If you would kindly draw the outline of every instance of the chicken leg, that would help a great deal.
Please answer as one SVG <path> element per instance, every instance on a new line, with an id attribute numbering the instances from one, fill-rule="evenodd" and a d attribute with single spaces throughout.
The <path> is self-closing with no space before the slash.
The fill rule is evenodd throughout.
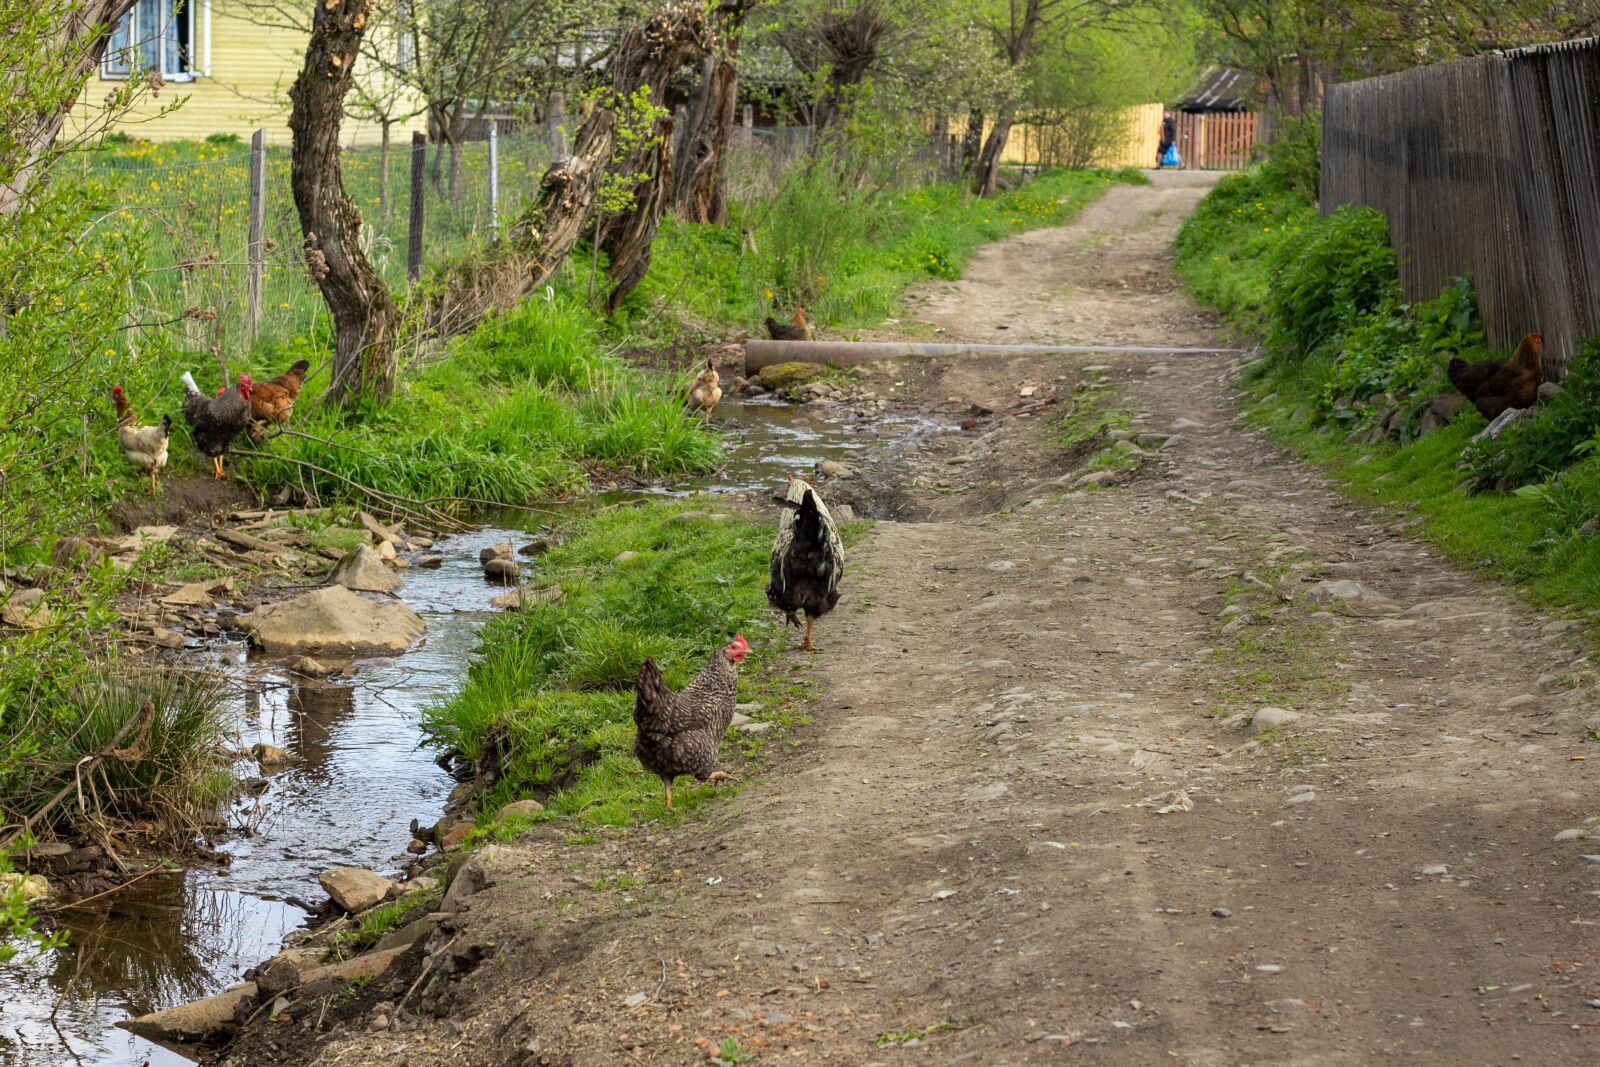
<path id="1" fill-rule="evenodd" d="M 823 651 L 812 643 L 813 629 L 815 620 L 808 615 L 806 623 L 806 630 L 802 647 L 803 651 L 815 653 Z"/>
<path id="2" fill-rule="evenodd" d="M 214 474 L 217 479 L 223 479 L 225 476 L 222 457 L 219 455 L 213 457 L 214 469 Z"/>
<path id="3" fill-rule="evenodd" d="M 150 471 L 150 493 L 152 497 L 157 496 L 157 471 L 153 466 Z"/>
<path id="4" fill-rule="evenodd" d="M 670 779 L 663 778 L 665 790 L 665 801 L 666 809 L 669 813 L 674 811 L 672 800 L 671 787 L 671 783 Z"/>

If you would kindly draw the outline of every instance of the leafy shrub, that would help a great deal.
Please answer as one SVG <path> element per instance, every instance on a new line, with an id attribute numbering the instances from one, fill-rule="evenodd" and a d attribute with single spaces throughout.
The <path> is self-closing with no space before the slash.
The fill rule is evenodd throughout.
<path id="1" fill-rule="evenodd" d="M 1354 414 L 1352 404 L 1385 393 L 1404 405 L 1421 394 L 1437 392 L 1445 387 L 1444 367 L 1451 356 L 1483 351 L 1483 340 L 1474 291 L 1468 278 L 1455 279 L 1435 300 L 1412 306 L 1393 300 L 1356 323 L 1339 343 L 1340 352 L 1318 398 L 1320 411 L 1346 420 Z"/>
<path id="2" fill-rule="evenodd" d="M 1344 207 L 1310 229 L 1298 243 L 1285 246 L 1282 261 L 1269 286 L 1268 311 L 1272 321 L 1270 339 L 1274 348 L 1283 355 L 1305 357 L 1345 332 L 1366 316 L 1399 300 L 1397 268 L 1384 215 L 1372 209 Z"/>
<path id="3" fill-rule="evenodd" d="M 1174 243 L 1178 270 L 1197 299 L 1218 308 L 1237 330 L 1248 335 L 1266 331 L 1266 310 L 1270 278 L 1286 244 L 1318 224 L 1316 210 L 1289 189 L 1281 170 L 1264 164 L 1221 180 L 1181 227 Z"/>
<path id="4" fill-rule="evenodd" d="M 1288 189 L 1308 203 L 1315 204 L 1319 201 L 1320 186 L 1321 112 L 1313 110 L 1300 116 L 1284 119 L 1269 157 L 1268 167 L 1279 175 Z"/>
<path id="5" fill-rule="evenodd" d="M 1600 436 L 1600 335 L 1590 340 L 1567 365 L 1567 374 L 1561 383 L 1562 391 L 1539 409 L 1535 417 L 1516 420 L 1496 437 L 1471 444 L 1462 457 L 1477 487 L 1504 490 L 1541 481 L 1593 451 Z"/>

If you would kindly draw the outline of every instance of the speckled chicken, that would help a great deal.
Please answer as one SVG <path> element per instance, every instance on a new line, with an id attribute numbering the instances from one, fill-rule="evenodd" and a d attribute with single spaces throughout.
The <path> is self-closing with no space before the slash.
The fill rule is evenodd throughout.
<path id="1" fill-rule="evenodd" d="M 671 784 L 678 775 L 691 775 L 701 781 L 732 781 L 732 776 L 715 768 L 720 745 L 733 717 L 737 696 L 737 667 L 750 648 L 742 636 L 736 635 L 730 643 L 712 654 L 706 665 L 685 689 L 677 693 L 668 688 L 652 658 L 647 658 L 638 672 L 635 688 L 636 704 L 634 715 L 637 731 L 634 751 L 644 768 L 663 779 L 667 811 L 673 810 Z"/>

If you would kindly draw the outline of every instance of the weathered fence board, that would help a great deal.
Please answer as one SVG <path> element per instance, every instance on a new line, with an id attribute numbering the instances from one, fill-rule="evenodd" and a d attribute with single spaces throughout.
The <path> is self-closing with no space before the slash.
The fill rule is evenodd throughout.
<path id="1" fill-rule="evenodd" d="M 1557 378 L 1573 352 L 1600 329 L 1600 37 L 1504 52 L 1328 87 L 1324 112 L 1321 205 L 1323 215 L 1349 204 L 1369 205 L 1387 216 L 1405 293 L 1413 302 L 1433 298 L 1452 277 L 1471 275 L 1490 342 L 1508 348 L 1530 331 L 1544 334 L 1546 373 Z"/>

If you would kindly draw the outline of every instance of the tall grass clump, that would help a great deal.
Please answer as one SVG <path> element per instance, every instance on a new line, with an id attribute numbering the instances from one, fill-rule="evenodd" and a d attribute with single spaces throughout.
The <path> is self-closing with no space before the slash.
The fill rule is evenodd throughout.
<path id="1" fill-rule="evenodd" d="M 656 477 L 708 470 L 721 452 L 714 434 L 685 416 L 683 399 L 672 387 L 631 368 L 603 350 L 597 318 L 580 300 L 532 300 L 461 339 L 442 357 L 412 368 L 390 402 L 342 412 L 319 402 L 322 383 L 309 384 L 298 405 L 292 431 L 269 442 L 270 457 L 253 460 L 249 479 L 261 485 L 295 485 L 322 502 L 358 499 L 363 485 L 421 501 L 460 500 L 514 505 L 582 489 L 597 467 Z"/>

